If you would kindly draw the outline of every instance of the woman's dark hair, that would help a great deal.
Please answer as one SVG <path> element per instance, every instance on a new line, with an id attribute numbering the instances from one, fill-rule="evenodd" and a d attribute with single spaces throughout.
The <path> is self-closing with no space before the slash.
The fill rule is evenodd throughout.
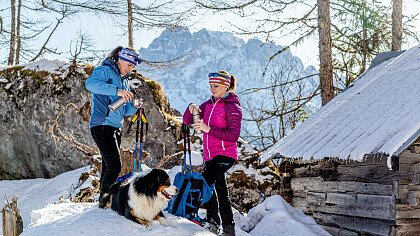
<path id="1" fill-rule="evenodd" d="M 119 46 L 114 49 L 108 54 L 107 58 L 111 58 L 113 60 L 117 62 L 118 60 L 118 56 L 120 52 L 124 47 L 120 46 Z M 129 47 L 126 48 L 134 52 L 136 51 L 133 48 Z"/>
<path id="2" fill-rule="evenodd" d="M 115 61 L 118 61 L 118 56 L 119 52 L 124 48 L 121 46 L 119 46 L 117 47 L 110 52 L 107 57 L 108 58 L 110 58 Z"/>
<path id="3" fill-rule="evenodd" d="M 235 91 L 237 82 L 237 80 L 235 76 L 228 73 L 227 71 L 223 70 L 219 70 L 218 73 L 223 74 L 229 76 L 230 76 L 231 80 L 229 88 L 229 90 L 234 91 Z"/>

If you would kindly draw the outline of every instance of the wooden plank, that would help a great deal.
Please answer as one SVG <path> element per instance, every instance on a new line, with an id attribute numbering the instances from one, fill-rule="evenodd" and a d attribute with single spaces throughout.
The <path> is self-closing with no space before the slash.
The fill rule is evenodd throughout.
<path id="1" fill-rule="evenodd" d="M 398 180 L 405 177 L 409 167 L 408 164 L 405 168 L 404 165 L 402 168 L 407 170 L 405 172 L 389 170 L 386 164 L 374 164 L 372 165 L 341 165 L 337 167 L 337 169 L 339 176 L 338 180 L 343 181 L 350 181 L 365 182 L 387 184 L 392 184 L 392 180 Z"/>
<path id="2" fill-rule="evenodd" d="M 301 209 L 305 211 L 303 212 L 309 212 L 315 208 L 322 205 L 325 205 L 325 193 L 315 193 L 309 192 L 307 196 L 308 197 L 294 197 L 292 201 L 292 204 L 293 206 Z"/>
<path id="3" fill-rule="evenodd" d="M 339 198 L 331 199 L 328 203 L 319 198 L 304 198 L 298 197 L 294 198 L 292 203 L 294 207 L 301 209 L 306 213 L 322 212 L 325 213 L 337 214 L 349 216 L 353 216 L 369 218 L 374 218 L 388 220 L 393 220 L 395 215 L 395 210 L 392 204 L 387 204 L 390 200 L 383 196 L 385 198 L 380 198 L 381 196 L 375 196 L 375 198 L 360 197 L 362 199 L 353 203 L 349 202 L 346 204 L 342 204 L 343 200 L 338 200 Z M 375 199 L 383 203 L 374 203 Z M 332 203 L 334 201 L 337 203 Z M 344 199 L 344 197 L 340 198 Z"/>
<path id="4" fill-rule="evenodd" d="M 365 205 L 373 207 L 380 207 L 385 206 L 389 207 L 391 205 L 395 203 L 392 196 L 371 195 L 363 194 L 357 194 L 357 198 L 356 203 L 360 204 L 361 205 Z"/>
<path id="5" fill-rule="evenodd" d="M 416 163 L 418 164 L 412 164 L 410 167 L 410 180 L 411 184 L 420 184 L 420 163 Z"/>
<path id="6" fill-rule="evenodd" d="M 404 150 L 399 156 L 399 162 L 400 164 L 405 163 L 412 164 L 416 163 L 420 163 L 420 154 L 416 153 L 413 153 L 409 150 Z"/>
<path id="7" fill-rule="evenodd" d="M 373 219 L 361 217 L 352 217 L 340 215 L 331 214 L 327 214 L 316 212 L 313 215 L 314 218 L 319 224 L 326 225 L 357 232 L 360 234 L 389 235 L 390 227 L 395 224 L 395 220 L 385 220 Z"/>
<path id="8" fill-rule="evenodd" d="M 411 206 L 417 206 L 419 203 L 417 198 L 416 197 L 416 193 L 418 192 L 414 191 L 408 191 L 407 200 L 408 204 Z"/>
<path id="9" fill-rule="evenodd" d="M 337 205 L 333 205 L 319 206 L 314 208 L 313 211 L 316 211 L 326 213 L 345 215 L 350 216 L 370 218 L 380 219 L 387 220 L 392 220 L 394 219 L 393 215 L 393 211 L 389 208 L 384 207 L 382 208 L 378 208 L 361 206 L 356 204 L 352 204 L 354 205 L 343 206 Z"/>
<path id="10" fill-rule="evenodd" d="M 392 185 L 393 191 L 393 195 L 392 195 L 395 199 L 399 199 L 399 185 L 398 181 L 393 181 Z"/>
<path id="11" fill-rule="evenodd" d="M 403 184 L 405 185 L 400 184 L 398 188 L 399 188 L 397 202 L 401 204 L 407 204 L 416 205 L 420 204 L 420 185 L 418 184 Z"/>
<path id="12" fill-rule="evenodd" d="M 397 201 L 402 204 L 408 204 L 408 193 L 409 191 L 408 186 L 410 185 L 400 185 L 402 184 L 398 185 L 398 194 Z"/>
<path id="13" fill-rule="evenodd" d="M 360 235 L 356 232 L 354 232 L 339 228 L 328 226 L 326 226 L 322 225 L 322 228 L 332 235 L 335 236 L 357 236 Z"/>
<path id="14" fill-rule="evenodd" d="M 327 197 L 325 201 L 326 204 L 344 204 L 342 205 L 351 204 L 355 204 L 356 202 L 356 194 L 349 194 L 331 193 L 327 193 Z"/>
<path id="15" fill-rule="evenodd" d="M 338 176 L 337 171 L 337 166 L 340 165 L 336 162 L 326 161 L 320 161 L 315 164 L 311 164 L 300 167 L 293 170 L 293 175 L 295 178 L 310 177 L 317 177 L 319 176 L 325 179 L 331 180 L 335 180 Z"/>
<path id="16" fill-rule="evenodd" d="M 376 183 L 366 183 L 350 181 L 324 181 L 318 177 L 306 177 L 304 178 L 293 178 L 291 181 L 291 185 L 293 192 L 327 192 L 350 193 L 363 193 L 370 194 L 387 195 L 392 196 L 393 191 L 392 184 L 383 185 Z"/>
<path id="17" fill-rule="evenodd" d="M 413 173 L 420 173 L 420 163 L 415 163 L 417 164 L 412 164 L 410 167 L 410 172 Z"/>
<path id="18" fill-rule="evenodd" d="M 418 145 L 414 145 L 410 146 L 411 151 L 414 153 L 420 154 L 420 144 L 416 144 Z"/>
<path id="19" fill-rule="evenodd" d="M 420 220 L 416 219 L 411 219 L 407 220 L 406 219 L 402 220 L 397 220 L 396 222 L 397 226 L 395 227 L 395 231 L 396 231 L 395 235 L 402 236 L 420 235 Z"/>
<path id="20" fill-rule="evenodd" d="M 396 207 L 396 218 L 397 220 L 406 219 L 415 219 L 420 220 L 420 208 L 418 205 L 417 207 L 404 204 L 397 204 Z"/>
<path id="21" fill-rule="evenodd" d="M 305 199 L 307 198 L 298 197 L 294 197 L 292 201 L 292 206 L 294 207 L 302 210 L 306 213 L 311 213 L 308 206 L 309 206 L 309 204 L 307 200 Z"/>
<path id="22" fill-rule="evenodd" d="M 410 170 L 410 165 L 411 167 L 412 163 L 400 163 L 399 166 L 399 172 L 405 175 L 407 175 L 408 174 Z"/>
<path id="23" fill-rule="evenodd" d="M 402 210 L 400 211 L 407 211 L 415 209 L 420 209 L 420 206 L 411 206 L 408 204 L 396 204 L 396 210 L 398 211 Z"/>
<path id="24" fill-rule="evenodd" d="M 326 193 L 308 192 L 307 194 L 306 201 L 307 201 L 314 205 L 320 205 L 325 204 L 326 194 Z"/>

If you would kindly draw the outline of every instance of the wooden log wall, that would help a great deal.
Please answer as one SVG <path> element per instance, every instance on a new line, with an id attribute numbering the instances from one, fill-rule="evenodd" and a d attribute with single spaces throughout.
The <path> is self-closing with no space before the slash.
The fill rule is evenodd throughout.
<path id="1" fill-rule="evenodd" d="M 294 177 L 291 182 L 294 197 L 293 200 L 293 206 L 300 208 L 306 213 L 312 214 L 316 221 L 320 224 L 327 226 L 324 228 L 333 235 L 357 235 L 361 234 L 372 235 L 388 235 L 391 227 L 395 224 L 394 218 L 395 212 L 395 200 L 393 196 L 393 179 L 400 177 L 399 173 L 394 171 L 390 171 L 387 165 L 387 158 L 383 156 L 371 156 L 366 158 L 366 162 L 358 162 L 346 163 L 335 161 L 320 161 L 314 165 L 297 168 L 294 171 Z"/>
<path id="2" fill-rule="evenodd" d="M 323 225 L 325 229 L 333 235 L 420 235 L 420 143 L 419 139 L 399 156 L 399 171 L 388 170 L 387 157 L 382 155 L 371 155 L 366 157 L 364 162 L 355 162 L 347 163 L 336 161 L 322 161 L 294 168 L 292 173 L 291 186 L 293 193 L 293 206 L 301 209 L 306 213 L 311 214 L 319 224 Z"/>
<path id="3" fill-rule="evenodd" d="M 396 187 L 396 225 L 394 229 L 395 235 L 420 235 L 420 138 L 399 155 L 399 169 L 401 173 L 405 176 L 397 182 L 399 183 L 394 183 Z"/>

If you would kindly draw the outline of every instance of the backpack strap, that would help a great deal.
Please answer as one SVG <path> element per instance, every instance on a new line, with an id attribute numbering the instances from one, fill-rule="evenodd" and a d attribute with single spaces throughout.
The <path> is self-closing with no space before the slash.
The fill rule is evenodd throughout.
<path id="1" fill-rule="evenodd" d="M 190 184 L 188 180 L 186 179 L 185 178 L 179 192 L 178 193 L 173 206 L 172 210 L 172 214 L 174 214 L 175 215 L 177 211 L 184 194 L 186 188 L 188 184 Z"/>

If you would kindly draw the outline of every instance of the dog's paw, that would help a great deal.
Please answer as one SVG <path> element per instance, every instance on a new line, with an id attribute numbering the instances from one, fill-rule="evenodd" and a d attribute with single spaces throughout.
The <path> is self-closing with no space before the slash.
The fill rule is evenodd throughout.
<path id="1" fill-rule="evenodd" d="M 166 224 L 167 226 L 167 220 L 163 217 L 159 217 L 158 220 L 159 223 L 164 226 Z"/>
<path id="2" fill-rule="evenodd" d="M 146 220 L 141 219 L 137 219 L 139 224 L 140 224 L 146 227 L 147 229 L 150 225 L 151 227 L 151 222 L 150 222 Z"/>

